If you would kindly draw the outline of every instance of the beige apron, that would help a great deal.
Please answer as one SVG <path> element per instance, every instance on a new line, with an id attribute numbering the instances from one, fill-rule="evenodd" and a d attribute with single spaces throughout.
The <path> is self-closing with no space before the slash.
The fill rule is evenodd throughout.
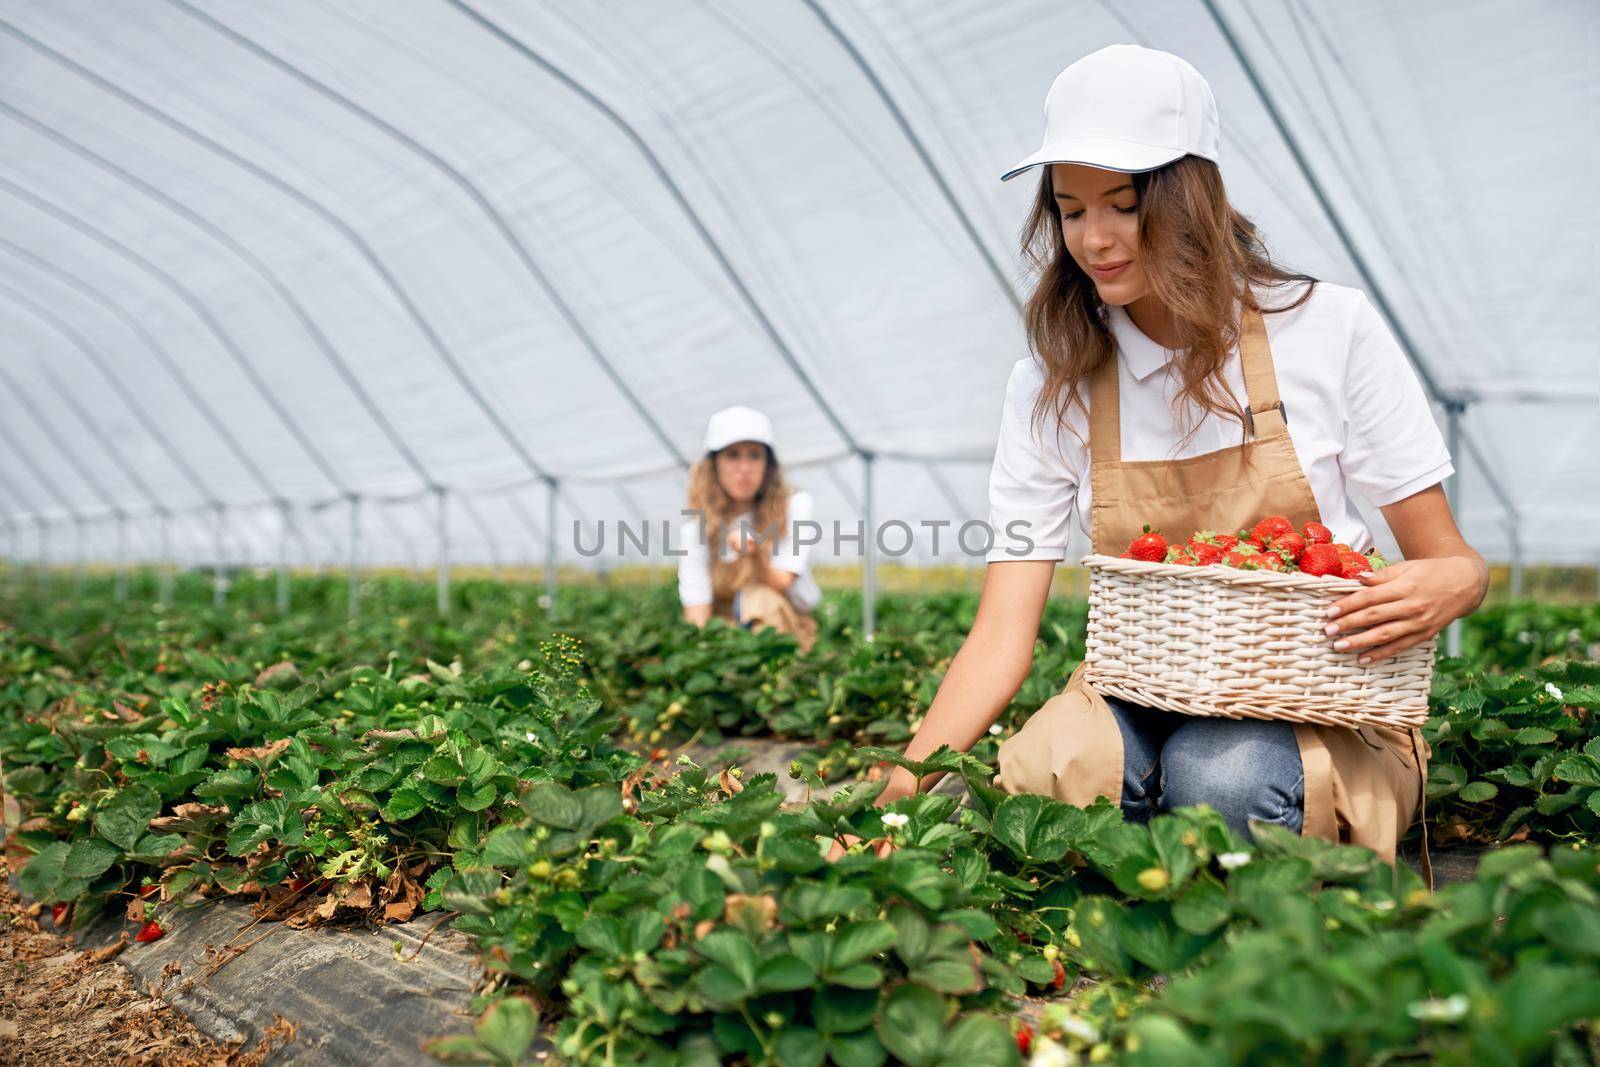
<path id="1" fill-rule="evenodd" d="M 733 605 L 734 595 L 738 593 L 740 622 L 754 622 L 757 627 L 771 626 L 780 632 L 796 636 L 801 653 L 809 651 L 817 638 L 818 628 L 813 615 L 799 610 L 784 592 L 766 584 L 755 577 L 753 565 L 747 560 L 741 560 L 730 566 L 713 566 L 713 614 L 734 621 Z"/>
<path id="2" fill-rule="evenodd" d="M 1315 500 L 1288 433 L 1263 319 L 1258 307 L 1247 307 L 1241 319 L 1240 355 L 1255 436 L 1241 445 L 1177 461 L 1122 461 L 1117 360 L 1108 361 L 1090 380 L 1091 538 L 1095 553 L 1119 555 L 1146 524 L 1170 537 L 1183 537 L 1199 529 L 1235 532 L 1268 515 L 1283 514 L 1299 526 L 1320 519 Z M 1295 723 L 1293 727 L 1305 775 L 1303 835 L 1366 846 L 1393 863 L 1399 838 L 1421 807 L 1429 751 L 1418 730 L 1364 726 L 1357 729 Z M 1045 703 L 999 750 L 996 785 L 1008 793 L 1039 793 L 1081 806 L 1103 796 L 1120 802 L 1123 784 L 1123 745 L 1120 730 L 1104 698 L 1084 685 L 1081 665 L 1061 693 Z"/>

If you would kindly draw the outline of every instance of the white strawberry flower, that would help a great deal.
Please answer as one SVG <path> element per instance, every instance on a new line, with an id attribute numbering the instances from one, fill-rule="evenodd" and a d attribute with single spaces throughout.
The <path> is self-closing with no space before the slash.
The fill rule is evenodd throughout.
<path id="1" fill-rule="evenodd" d="M 1035 1038 L 1032 1047 L 1032 1054 L 1029 1060 L 1030 1067 L 1078 1067 L 1081 1061 L 1078 1055 L 1050 1037 L 1041 1035 Z"/>
<path id="2" fill-rule="evenodd" d="M 1087 1044 L 1094 1044 L 1100 1040 L 1100 1033 L 1097 1027 L 1088 1020 L 1076 1015 L 1067 1015 L 1058 1020 L 1059 1028 L 1064 1035 L 1075 1038 Z"/>
<path id="3" fill-rule="evenodd" d="M 1552 682 L 1546 681 L 1544 688 L 1545 692 L 1555 700 L 1560 701 L 1564 699 L 1563 691 Z"/>
<path id="4" fill-rule="evenodd" d="M 988 733 L 993 736 L 1001 736 L 1004 731 L 1003 727 L 998 723 L 989 726 Z"/>
<path id="5" fill-rule="evenodd" d="M 884 826 L 893 829 L 899 829 L 905 827 L 909 822 L 909 818 L 906 814 L 895 812 L 890 812 L 882 814 L 881 819 Z"/>
<path id="6" fill-rule="evenodd" d="M 1226 870 L 1234 870 L 1251 862 L 1251 854 L 1246 851 L 1220 853 L 1217 858 L 1221 866 Z"/>
<path id="7" fill-rule="evenodd" d="M 1408 1005 L 1407 1012 L 1414 1019 L 1427 1022 L 1454 1022 L 1464 1018 L 1470 1007 L 1469 997 L 1463 993 L 1457 993 L 1445 998 L 1432 998 L 1416 1001 Z"/>
<path id="8" fill-rule="evenodd" d="M 525 734 L 525 740 L 531 743 L 536 741 L 536 734 L 530 731 Z"/>

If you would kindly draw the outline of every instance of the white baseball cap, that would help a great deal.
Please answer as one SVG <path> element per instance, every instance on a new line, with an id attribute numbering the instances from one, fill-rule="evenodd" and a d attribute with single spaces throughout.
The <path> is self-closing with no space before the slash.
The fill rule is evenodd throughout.
<path id="1" fill-rule="evenodd" d="M 775 437 L 771 420 L 763 413 L 742 405 L 735 405 L 716 411 L 708 421 L 704 441 L 705 452 L 715 452 L 734 443 L 747 440 L 759 442 L 775 449 Z"/>
<path id="2" fill-rule="evenodd" d="M 1056 77 L 1045 99 L 1046 130 L 1042 146 L 1002 175 L 1002 182 L 1036 166 L 1057 162 L 1078 163 L 1110 170 L 1137 172 L 1153 170 L 1190 154 L 1219 162 L 1219 120 L 1216 102 L 1207 82 L 1192 65 L 1174 54 L 1127 43 L 1104 47 L 1073 62 Z"/>

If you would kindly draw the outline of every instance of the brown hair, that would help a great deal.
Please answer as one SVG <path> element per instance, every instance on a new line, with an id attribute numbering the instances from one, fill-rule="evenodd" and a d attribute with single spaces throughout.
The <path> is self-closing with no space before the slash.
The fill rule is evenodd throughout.
<path id="1" fill-rule="evenodd" d="M 1249 308 L 1259 306 L 1245 281 L 1264 284 L 1306 282 L 1305 291 L 1292 305 L 1260 310 L 1277 314 L 1300 306 L 1311 296 L 1318 279 L 1275 266 L 1255 225 L 1230 205 L 1217 164 L 1191 154 L 1153 171 L 1131 174 L 1138 202 L 1139 260 L 1153 294 L 1173 313 L 1183 353 L 1175 360 L 1182 383 L 1173 412 L 1189 403 L 1247 425 L 1245 409 L 1226 387 L 1221 369 L 1239 338 L 1239 325 L 1234 318 L 1234 300 Z M 1057 428 L 1065 427 L 1071 405 L 1087 408 L 1077 391 L 1099 367 L 1115 358 L 1114 340 L 1094 282 L 1077 264 L 1063 241 L 1049 166 L 1044 166 L 1036 197 L 1021 233 L 1022 251 L 1039 278 L 1024 310 L 1029 345 L 1044 365 L 1044 382 L 1032 411 L 1035 425 L 1053 414 Z M 1185 444 L 1199 425 L 1183 438 Z"/>
<path id="2" fill-rule="evenodd" d="M 722 546 L 732 522 L 745 510 L 728 496 L 717 477 L 714 452 L 708 452 L 692 466 L 689 480 L 688 507 L 702 513 L 715 595 L 718 600 L 754 578 L 754 559 L 743 557 L 731 561 L 722 559 Z M 790 491 L 776 456 L 770 446 L 763 445 L 767 459 L 763 479 L 750 508 L 754 530 L 751 536 L 756 552 L 769 557 L 774 542 L 786 534 Z"/>

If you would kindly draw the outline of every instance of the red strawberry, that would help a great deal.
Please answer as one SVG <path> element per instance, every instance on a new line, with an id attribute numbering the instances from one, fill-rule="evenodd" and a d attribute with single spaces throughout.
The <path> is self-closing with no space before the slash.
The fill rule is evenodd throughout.
<path id="1" fill-rule="evenodd" d="M 148 898 L 160 892 L 161 887 L 159 883 L 153 883 L 139 888 L 136 895 L 140 898 Z"/>
<path id="2" fill-rule="evenodd" d="M 1227 566 L 1243 569 L 1256 569 L 1259 552 L 1252 551 L 1248 552 L 1235 549 L 1227 552 L 1222 561 Z"/>
<path id="3" fill-rule="evenodd" d="M 1309 545 L 1299 559 L 1299 565 L 1302 572 L 1313 576 L 1342 576 L 1343 560 L 1339 553 L 1331 544 L 1314 543 Z"/>
<path id="4" fill-rule="evenodd" d="M 58 927 L 64 926 L 69 915 L 71 906 L 70 903 L 63 902 L 52 905 L 51 913 L 53 923 Z"/>
<path id="5" fill-rule="evenodd" d="M 1190 566 L 1198 565 L 1198 561 L 1195 554 L 1188 545 L 1174 545 L 1169 548 L 1165 561 L 1170 564 Z"/>
<path id="6" fill-rule="evenodd" d="M 1306 542 L 1313 544 L 1332 544 L 1333 536 L 1331 530 L 1321 523 L 1313 521 L 1305 524 L 1303 528 L 1303 532 Z"/>
<path id="7" fill-rule="evenodd" d="M 1358 554 L 1352 554 L 1341 557 L 1342 577 L 1353 579 L 1371 571 L 1370 565 L 1366 559 Z"/>
<path id="8" fill-rule="evenodd" d="M 1202 542 L 1197 544 L 1191 543 L 1191 550 L 1197 565 L 1210 565 L 1222 562 L 1224 555 L 1224 549 L 1216 545 Z"/>
<path id="9" fill-rule="evenodd" d="M 1034 1031 L 1032 1027 L 1025 1024 L 1017 1031 L 1015 1036 L 1018 1049 L 1020 1054 L 1025 1056 L 1029 1054 Z"/>
<path id="10" fill-rule="evenodd" d="M 1054 973 L 1050 984 L 1053 988 L 1060 989 L 1065 985 L 1066 977 L 1065 969 L 1059 960 L 1051 960 Z"/>
<path id="11" fill-rule="evenodd" d="M 1294 532 L 1293 524 L 1286 516 L 1268 516 L 1260 521 L 1252 528 L 1248 538 L 1259 547 L 1265 547 L 1275 538 L 1284 534 Z"/>
<path id="12" fill-rule="evenodd" d="M 141 943 L 155 941 L 164 935 L 164 930 L 156 921 L 152 920 L 146 922 L 135 935 L 134 940 Z"/>
<path id="13" fill-rule="evenodd" d="M 1273 550 L 1281 554 L 1286 561 L 1293 562 L 1298 560 L 1307 547 L 1307 540 L 1294 532 L 1290 531 L 1273 539 L 1269 546 Z"/>
<path id="14" fill-rule="evenodd" d="M 1161 534 L 1154 532 L 1146 524 L 1143 534 L 1130 542 L 1129 551 L 1134 559 L 1150 562 L 1163 562 L 1167 554 L 1167 542 Z"/>
<path id="15" fill-rule="evenodd" d="M 1252 558 L 1254 568 L 1265 571 L 1282 572 L 1288 571 L 1292 565 L 1286 562 L 1282 556 L 1272 550 L 1255 554 Z"/>
<path id="16" fill-rule="evenodd" d="M 1237 536 L 1232 534 L 1218 534 L 1215 538 L 1215 543 L 1221 548 L 1225 550 L 1231 549 L 1239 545 L 1241 539 Z"/>

